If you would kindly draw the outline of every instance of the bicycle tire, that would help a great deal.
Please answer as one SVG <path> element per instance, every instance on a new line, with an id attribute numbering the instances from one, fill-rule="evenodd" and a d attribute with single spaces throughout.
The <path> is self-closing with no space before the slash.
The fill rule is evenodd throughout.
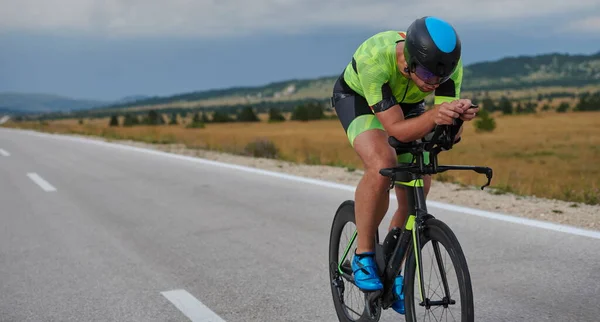
<path id="1" fill-rule="evenodd" d="M 431 218 L 426 223 L 426 227 L 421 234 L 421 250 L 432 241 L 436 241 L 443 246 L 450 257 L 455 274 L 451 275 L 449 273 L 447 279 L 457 277 L 460 297 L 461 313 L 461 322 L 474 322 L 474 306 L 472 286 L 470 275 L 466 259 L 456 236 L 448 226 L 440 220 Z M 414 246 L 411 241 L 411 250 L 406 262 L 404 291 L 405 295 L 406 321 L 414 322 L 423 321 L 426 319 L 418 320 L 415 308 L 419 305 L 420 299 L 420 292 L 418 288 L 418 283 L 415 283 L 416 273 L 416 262 L 414 254 Z M 426 293 L 425 297 L 429 296 Z"/>
<path id="2" fill-rule="evenodd" d="M 338 288 L 333 281 L 340 279 L 344 284 L 344 289 L 348 285 L 355 287 L 351 282 L 339 276 L 337 266 L 339 258 L 339 249 L 341 236 L 344 228 L 348 223 L 356 224 L 355 219 L 354 202 L 349 199 L 340 205 L 333 219 L 330 235 L 329 248 L 329 268 L 330 284 L 334 305 L 339 322 L 371 322 L 379 320 L 381 313 L 381 309 L 376 309 L 375 319 L 369 318 L 364 309 L 364 295 L 361 290 L 361 297 L 363 308 L 356 320 L 349 316 L 348 312 L 345 308 L 344 299 L 339 296 Z M 376 239 L 379 238 L 377 233 Z M 348 258 L 351 259 L 351 254 Z"/>

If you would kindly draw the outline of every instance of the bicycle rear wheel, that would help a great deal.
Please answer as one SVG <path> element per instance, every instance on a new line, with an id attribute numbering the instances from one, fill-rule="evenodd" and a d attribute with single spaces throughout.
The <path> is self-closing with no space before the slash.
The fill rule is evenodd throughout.
<path id="1" fill-rule="evenodd" d="M 414 322 L 421 321 L 451 321 L 470 322 L 474 321 L 474 309 L 472 288 L 470 276 L 465 256 L 455 235 L 447 225 L 436 219 L 429 219 L 426 223 L 427 228 L 421 233 L 421 250 L 423 275 L 421 279 L 423 283 L 425 292 L 421 297 L 420 285 L 417 276 L 417 262 L 413 247 L 407 260 L 405 279 L 405 293 L 406 321 Z M 445 287 L 444 278 L 447 282 L 447 288 Z M 445 295 L 450 294 L 450 299 Z"/>
<path id="2" fill-rule="evenodd" d="M 333 221 L 330 234 L 329 251 L 329 262 L 330 284 L 335 308 L 339 321 L 343 322 L 364 321 L 375 321 L 369 318 L 365 308 L 365 293 L 355 286 L 353 282 L 343 277 L 340 271 L 352 276 L 351 261 L 357 245 L 354 206 L 354 202 L 349 200 L 342 203 L 337 211 Z M 376 311 L 376 320 L 380 318 L 381 310 Z"/>

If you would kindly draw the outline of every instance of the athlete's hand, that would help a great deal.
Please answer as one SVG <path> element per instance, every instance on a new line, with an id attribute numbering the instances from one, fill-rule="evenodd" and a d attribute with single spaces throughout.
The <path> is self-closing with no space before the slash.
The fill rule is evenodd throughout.
<path id="1" fill-rule="evenodd" d="M 458 118 L 463 111 L 462 105 L 458 105 L 458 100 L 450 103 L 446 102 L 439 105 L 435 113 L 435 117 L 434 122 L 438 125 L 453 125 L 454 119 Z"/>
<path id="2" fill-rule="evenodd" d="M 467 99 L 459 99 L 459 100 L 452 102 L 455 103 L 462 111 L 460 114 L 460 119 L 464 121 L 470 121 L 477 116 L 476 115 L 476 114 L 479 110 L 480 109 L 475 107 L 471 108 L 472 104 L 471 100 Z"/>

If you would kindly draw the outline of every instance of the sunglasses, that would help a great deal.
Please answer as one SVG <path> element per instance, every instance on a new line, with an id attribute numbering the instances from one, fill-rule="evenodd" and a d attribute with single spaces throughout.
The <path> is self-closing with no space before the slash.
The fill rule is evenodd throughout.
<path id="1" fill-rule="evenodd" d="M 451 76 L 451 75 L 445 76 L 447 77 L 442 77 L 438 76 L 431 72 L 420 64 L 416 64 L 416 65 L 413 69 L 413 73 L 420 79 L 424 81 L 426 84 L 431 85 L 437 85 L 443 83 L 448 80 Z"/>

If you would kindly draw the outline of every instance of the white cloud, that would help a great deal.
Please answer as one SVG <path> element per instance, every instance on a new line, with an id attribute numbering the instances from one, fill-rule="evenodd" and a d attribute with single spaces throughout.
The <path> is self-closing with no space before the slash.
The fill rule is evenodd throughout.
<path id="1" fill-rule="evenodd" d="M 585 18 L 581 19 L 572 21 L 564 30 L 574 32 L 579 32 L 600 33 L 600 16 L 592 16 Z"/>
<path id="2" fill-rule="evenodd" d="M 541 18 L 554 14 L 597 11 L 597 0 L 558 1 L 536 0 L 498 0 L 494 1 L 478 0 L 421 0 L 412 2 L 393 0 L 161 0 L 0 0 L 0 30 L 69 30 L 98 33 L 113 36 L 159 35 L 202 36 L 218 36 L 251 33 L 263 31 L 280 32 L 302 32 L 316 27 L 333 26 L 345 27 L 404 28 L 416 17 L 427 15 L 437 15 L 457 24 L 462 22 L 481 23 L 488 25 L 514 25 L 531 18 Z M 597 26 L 597 19 L 583 24 L 578 27 Z"/>

